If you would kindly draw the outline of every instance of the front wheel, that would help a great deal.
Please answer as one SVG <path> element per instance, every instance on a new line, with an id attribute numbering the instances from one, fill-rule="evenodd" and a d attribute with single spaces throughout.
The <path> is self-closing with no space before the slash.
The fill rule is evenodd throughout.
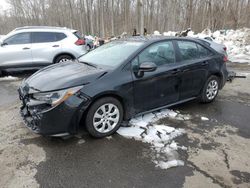
<path id="1" fill-rule="evenodd" d="M 106 97 L 98 100 L 91 106 L 87 114 L 85 121 L 86 127 L 88 131 L 93 137 L 100 138 L 111 135 L 116 132 L 120 125 L 123 119 L 123 108 L 120 102 L 116 99 L 112 97 Z"/>
<path id="2" fill-rule="evenodd" d="M 216 97 L 218 95 L 219 89 L 219 79 L 218 77 L 213 75 L 214 76 L 210 76 L 209 78 L 206 82 L 203 89 L 201 96 L 201 102 L 206 103 L 212 102 Z"/>

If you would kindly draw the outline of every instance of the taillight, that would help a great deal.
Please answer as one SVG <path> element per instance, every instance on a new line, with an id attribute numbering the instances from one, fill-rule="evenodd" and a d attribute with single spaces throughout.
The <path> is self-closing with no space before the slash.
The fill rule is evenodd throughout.
<path id="1" fill-rule="evenodd" d="M 223 51 L 227 51 L 227 48 L 226 47 L 222 48 L 225 50 Z"/>
<path id="2" fill-rule="evenodd" d="M 228 57 L 226 56 L 224 56 L 223 59 L 224 62 L 227 62 L 228 61 Z"/>
<path id="3" fill-rule="evenodd" d="M 85 40 L 83 39 L 79 39 L 74 43 L 77 45 L 85 45 Z"/>

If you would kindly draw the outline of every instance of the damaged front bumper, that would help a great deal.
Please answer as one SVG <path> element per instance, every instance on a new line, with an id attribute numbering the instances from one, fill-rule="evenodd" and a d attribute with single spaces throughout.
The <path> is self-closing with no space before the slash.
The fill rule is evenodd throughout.
<path id="1" fill-rule="evenodd" d="M 27 93 L 20 87 L 18 91 L 21 102 L 22 100 L 22 105 L 20 109 L 21 116 L 23 117 L 24 121 L 28 128 L 29 128 L 34 132 L 38 134 L 49 136 L 66 135 L 71 134 L 75 134 L 77 133 L 82 115 L 87 108 L 89 103 L 88 97 L 81 94 L 71 96 L 71 97 L 57 106 L 56 107 L 52 107 L 44 102 L 38 101 L 32 99 L 30 94 Z"/>

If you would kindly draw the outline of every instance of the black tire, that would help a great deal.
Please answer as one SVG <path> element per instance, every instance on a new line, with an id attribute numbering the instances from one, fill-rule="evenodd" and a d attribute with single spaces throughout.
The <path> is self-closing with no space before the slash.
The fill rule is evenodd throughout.
<path id="1" fill-rule="evenodd" d="M 98 138 L 109 136 L 116 132 L 120 126 L 123 119 L 123 108 L 120 102 L 116 99 L 112 97 L 105 97 L 98 100 L 92 104 L 87 113 L 85 120 L 85 124 L 87 129 L 91 136 Z M 102 121 L 103 119 L 105 122 L 104 118 L 95 118 L 94 120 L 94 115 L 99 112 L 99 110 L 102 111 L 100 108 L 101 107 L 104 105 L 108 105 L 109 104 L 115 105 L 113 109 L 115 109 L 119 111 L 118 121 L 115 125 L 114 121 L 112 126 L 115 126 L 111 129 L 113 130 L 105 130 L 108 132 L 101 132 L 97 130 L 94 126 L 94 121 L 100 119 L 98 122 Z M 104 130 L 107 126 L 108 125 L 104 122 L 99 125 L 102 127 L 104 127 Z M 109 122 L 110 125 L 110 121 L 112 122 L 112 120 L 108 120 L 107 119 L 105 120 Z M 115 116 L 114 116 L 110 118 L 117 117 Z M 105 107 L 110 107 L 108 106 L 107 106 Z"/>
<path id="2" fill-rule="evenodd" d="M 220 79 L 216 76 L 213 75 L 209 77 L 206 82 L 203 88 L 201 95 L 201 102 L 204 103 L 209 103 L 213 101 L 214 101 L 217 96 L 219 92 L 220 83 Z M 210 92 L 210 95 L 208 91 L 209 89 L 210 87 L 211 89 L 211 85 L 209 85 L 213 83 L 216 83 L 217 85 L 217 89 L 216 93 L 211 94 Z M 215 85 L 213 90 L 215 91 Z M 212 97 L 209 97 L 210 96 Z"/>
<path id="3" fill-rule="evenodd" d="M 61 55 L 57 57 L 54 62 L 55 63 L 65 62 L 73 59 L 72 56 L 68 55 Z"/>

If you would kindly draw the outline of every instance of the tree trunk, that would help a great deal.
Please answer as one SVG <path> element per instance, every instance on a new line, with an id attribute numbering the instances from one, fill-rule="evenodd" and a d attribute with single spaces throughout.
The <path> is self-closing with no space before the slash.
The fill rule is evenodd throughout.
<path id="1" fill-rule="evenodd" d="M 111 0 L 111 10 L 112 8 L 111 13 L 111 35 L 114 36 L 115 35 L 114 28 L 114 0 Z"/>

